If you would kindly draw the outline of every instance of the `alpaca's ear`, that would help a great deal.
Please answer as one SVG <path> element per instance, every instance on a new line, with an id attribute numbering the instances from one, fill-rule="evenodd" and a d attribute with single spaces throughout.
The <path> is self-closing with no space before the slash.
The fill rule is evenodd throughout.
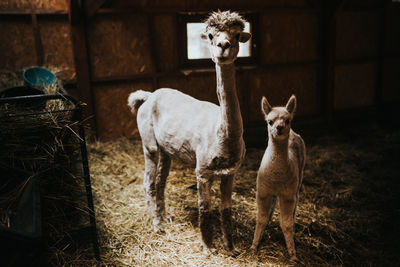
<path id="1" fill-rule="evenodd" d="M 267 116 L 270 111 L 272 110 L 272 107 L 267 100 L 266 97 L 263 96 L 262 98 L 261 105 L 261 109 L 264 115 Z"/>
<path id="2" fill-rule="evenodd" d="M 245 43 L 246 42 L 251 38 L 251 33 L 246 32 L 242 32 L 240 36 L 239 42 Z"/>
<path id="3" fill-rule="evenodd" d="M 286 108 L 288 112 L 292 114 L 296 109 L 296 96 L 294 95 L 292 95 L 288 101 L 287 105 L 286 103 Z"/>
<path id="4" fill-rule="evenodd" d="M 208 39 L 207 33 L 202 32 L 201 35 L 201 39 L 206 40 Z"/>

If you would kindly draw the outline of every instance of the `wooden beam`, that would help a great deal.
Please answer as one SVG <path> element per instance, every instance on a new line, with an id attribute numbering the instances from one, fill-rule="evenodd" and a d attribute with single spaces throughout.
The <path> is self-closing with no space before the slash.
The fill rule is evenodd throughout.
<path id="1" fill-rule="evenodd" d="M 159 14 L 186 14 L 197 15 L 195 14 L 203 15 L 208 14 L 210 11 L 219 9 L 217 5 L 216 7 L 212 8 L 193 8 L 171 7 L 162 7 L 158 8 L 154 7 L 124 7 L 104 8 L 100 8 L 97 13 L 108 14 L 122 13 L 139 14 L 146 14 L 150 13 Z M 292 13 L 317 13 L 318 9 L 314 8 L 304 7 L 248 7 L 244 8 L 242 6 L 237 8 L 233 7 L 230 7 L 231 10 L 234 10 L 242 14 L 253 13 L 265 13 L 269 14 Z"/>
<path id="2" fill-rule="evenodd" d="M 91 86 L 91 82 L 89 61 L 87 46 L 84 11 L 82 7 L 78 2 L 78 0 L 69 0 L 69 20 L 71 29 L 72 45 L 73 49 L 77 84 L 80 96 L 80 100 L 87 104 L 83 113 L 85 118 L 89 118 L 88 122 L 90 126 L 92 135 L 97 135 L 97 129 L 96 122 L 94 118 L 95 112 L 94 107 L 93 94 Z"/>
<path id="3" fill-rule="evenodd" d="M 106 1 L 107 0 L 85 0 L 84 2 L 84 6 L 86 18 L 88 20 L 90 20 L 94 15 Z"/>
<path id="4" fill-rule="evenodd" d="M 67 10 L 60 10 L 42 9 L 1 9 L 0 11 L 0 15 L 29 15 L 33 14 L 40 15 L 66 15 L 68 14 Z"/>
<path id="5" fill-rule="evenodd" d="M 41 39 L 39 26 L 38 24 L 37 15 L 35 14 L 31 14 L 31 20 L 34 34 L 35 46 L 36 51 L 37 63 L 38 66 L 42 66 L 44 62 L 44 57 L 42 41 Z"/>

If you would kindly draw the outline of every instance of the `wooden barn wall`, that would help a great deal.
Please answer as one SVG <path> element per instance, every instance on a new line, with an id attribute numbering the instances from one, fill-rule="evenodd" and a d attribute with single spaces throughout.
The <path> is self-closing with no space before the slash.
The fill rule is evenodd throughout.
<path id="1" fill-rule="evenodd" d="M 68 9 L 68 0 L 0 0 L 0 30 L 1 39 L 0 46 L 0 53 L 3 57 L 0 61 L 0 69 L 5 70 L 19 72 L 24 68 L 38 65 L 38 62 L 43 61 L 42 65 L 51 69 L 56 72 L 59 78 L 65 80 L 73 80 L 75 77 L 75 71 L 72 48 L 70 28 L 67 15 Z M 37 18 L 38 32 L 41 45 L 42 55 L 38 55 L 35 37 L 35 30 L 29 10 L 34 10 L 38 13 Z M 59 14 L 55 15 L 47 15 L 54 12 Z M 44 58 L 39 59 L 40 56 Z M 9 15 L 3 15 L 9 13 Z"/>
<path id="2" fill-rule="evenodd" d="M 336 58 L 337 64 L 335 71 L 334 109 L 349 109 L 359 107 L 364 107 L 373 105 L 375 101 L 376 81 L 377 76 L 376 66 L 373 61 L 365 63 L 351 63 L 340 65 L 341 61 L 356 59 L 372 59 L 376 58 L 378 54 L 379 22 L 379 14 L 376 12 L 342 12 L 338 14 L 337 21 L 336 48 Z"/>
<path id="3" fill-rule="evenodd" d="M 322 114 L 323 83 L 321 84 L 321 32 L 321 24 L 318 1 L 300 0 L 250 0 L 246 2 L 235 0 L 217 5 L 214 0 L 169 1 L 159 0 L 149 1 L 145 0 L 133 1 L 116 0 L 106 2 L 105 7 L 87 22 L 87 42 L 92 91 L 97 129 L 100 138 L 107 139 L 122 136 L 137 136 L 136 121 L 126 104 L 128 94 L 139 89 L 150 91 L 163 87 L 175 88 L 196 98 L 217 103 L 215 74 L 214 70 L 202 71 L 181 71 L 179 64 L 179 37 L 177 16 L 181 11 L 190 10 L 208 11 L 218 9 L 249 9 L 259 14 L 258 45 L 258 64 L 250 68 L 239 68 L 237 72 L 238 94 L 245 126 L 264 125 L 260 110 L 261 96 L 267 96 L 273 105 L 283 105 L 293 92 L 298 96 L 298 117 L 314 117 Z M 397 78 L 400 70 L 398 58 L 384 57 L 382 77 L 379 76 L 380 37 L 385 35 L 384 54 L 399 55 L 399 20 L 398 11 L 386 10 L 384 31 L 382 35 L 381 12 L 372 8 L 379 4 L 379 0 L 348 0 L 345 4 L 353 8 L 338 11 L 336 22 L 336 55 L 334 65 L 334 83 L 333 102 L 335 110 L 342 110 L 369 107 L 377 104 L 377 91 L 384 102 L 400 102 Z M 76 76 L 68 15 L 68 0 L 30 1 L 24 0 L 8 1 L 0 0 L 0 10 L 33 9 L 61 11 L 65 15 L 37 15 L 42 44 L 44 65 L 56 68 L 64 78 L 74 81 Z M 0 69 L 18 70 L 38 63 L 31 15 L 15 16 L 3 14 L 0 18 L 0 33 L 2 37 L 0 52 L 4 57 L 0 62 Z M 125 12 L 117 11 L 125 8 L 144 12 Z M 269 13 L 268 8 L 276 9 Z"/>
<path id="4" fill-rule="evenodd" d="M 13 18 L 6 16 L 0 17 L 0 32 L 1 40 L 0 45 L 1 63 L 0 69 L 12 71 L 21 71 L 24 67 L 36 65 L 37 57 L 35 47 L 35 41 L 33 31 L 29 17 L 21 17 Z"/>
<path id="5" fill-rule="evenodd" d="M 97 123 L 97 129 L 100 134 L 99 138 L 114 138 L 124 136 L 134 136 L 138 134 L 136 124 L 136 120 L 126 105 L 128 96 L 130 92 L 140 89 L 148 91 L 152 91 L 152 86 L 151 82 L 141 81 L 143 82 L 135 82 L 111 84 L 94 85 L 94 93 L 95 111 Z"/>
<path id="6" fill-rule="evenodd" d="M 127 75 L 148 72 L 153 68 L 151 58 L 150 43 L 149 39 L 147 17 L 143 15 L 118 14 L 114 15 L 109 15 L 97 16 L 90 22 L 88 27 L 89 51 L 90 62 L 93 79 Z"/>
<path id="7" fill-rule="evenodd" d="M 285 63 L 309 61 L 317 60 L 318 56 L 318 15 L 315 13 L 282 13 L 278 14 L 265 14 L 260 17 L 260 26 L 261 48 L 260 50 L 261 62 L 265 64 L 272 63 Z"/>
<path id="8" fill-rule="evenodd" d="M 70 27 L 67 19 L 59 17 L 51 18 L 45 17 L 43 18 L 39 18 L 38 24 L 40 29 L 40 36 L 42 41 L 43 51 L 43 58 L 45 65 L 56 71 L 59 78 L 65 80 L 69 80 L 74 79 L 75 76 L 74 57 L 72 49 Z"/>

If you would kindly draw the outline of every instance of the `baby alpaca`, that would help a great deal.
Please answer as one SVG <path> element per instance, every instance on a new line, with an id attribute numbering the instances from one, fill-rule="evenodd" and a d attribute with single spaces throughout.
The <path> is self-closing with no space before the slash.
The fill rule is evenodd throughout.
<path id="1" fill-rule="evenodd" d="M 303 139 L 291 129 L 291 122 L 293 118 L 296 107 L 296 97 L 292 95 L 285 107 L 272 107 L 264 96 L 261 105 L 263 114 L 268 125 L 268 145 L 264 155 L 258 172 L 257 181 L 257 217 L 255 233 L 251 249 L 256 250 L 258 246 L 264 230 L 272 216 L 277 196 L 279 201 L 281 217 L 280 220 L 280 225 L 284 235 L 288 252 L 291 260 L 297 260 L 294 241 L 294 232 L 295 214 L 299 191 L 302 181 L 305 162 L 305 145 Z"/>

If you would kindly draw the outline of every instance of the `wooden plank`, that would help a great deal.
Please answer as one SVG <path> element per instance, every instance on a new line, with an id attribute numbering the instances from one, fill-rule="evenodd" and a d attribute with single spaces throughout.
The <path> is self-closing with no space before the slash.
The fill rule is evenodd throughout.
<path id="1" fill-rule="evenodd" d="M 89 118 L 88 121 L 93 135 L 97 135 L 97 129 L 96 122 L 94 118 L 95 112 L 94 113 L 93 97 L 93 93 L 91 88 L 90 77 L 90 73 L 87 49 L 86 36 L 85 21 L 84 12 L 81 6 L 79 6 L 78 1 L 74 0 L 69 0 L 70 7 L 69 14 L 69 18 L 71 29 L 72 44 L 74 55 L 75 68 L 76 72 L 77 85 L 79 92 L 80 96 L 80 100 L 86 103 L 86 107 L 83 112 L 85 118 Z"/>
<path id="2" fill-rule="evenodd" d="M 60 10 L 42 9 L 1 9 L 0 11 L 0 15 L 29 15 L 33 14 L 40 15 L 66 15 L 68 14 L 67 10 Z"/>
<path id="3" fill-rule="evenodd" d="M 167 76 L 179 77 L 191 75 L 201 75 L 204 73 L 214 73 L 216 68 L 206 68 L 204 69 L 190 69 L 186 70 L 182 69 L 178 69 L 174 71 L 156 72 L 157 73 L 148 72 L 126 75 L 116 75 L 105 77 L 96 77 L 92 78 L 91 82 L 98 84 L 118 82 L 127 82 L 131 81 L 147 79 L 152 79 L 154 75 L 156 78 L 169 77 Z M 303 62 L 274 63 L 247 66 L 235 66 L 238 73 L 256 69 L 265 70 L 288 69 L 298 68 L 310 66 L 313 67 L 318 67 L 322 64 L 318 61 L 307 61 Z"/>
<path id="4" fill-rule="evenodd" d="M 35 42 L 35 46 L 37 61 L 37 65 L 39 66 L 43 65 L 44 61 L 43 45 L 41 40 L 40 31 L 36 14 L 32 14 L 31 16 L 31 20 L 33 29 Z"/>

